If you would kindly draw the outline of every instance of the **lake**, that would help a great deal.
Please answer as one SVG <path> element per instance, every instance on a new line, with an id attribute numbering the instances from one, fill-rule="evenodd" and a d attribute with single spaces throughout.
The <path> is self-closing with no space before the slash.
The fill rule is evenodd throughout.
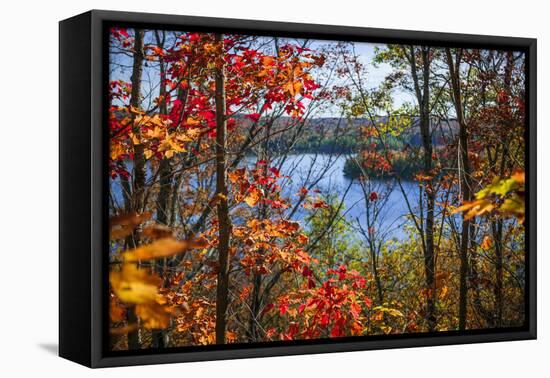
<path id="1" fill-rule="evenodd" d="M 313 182 L 314 186 L 310 189 L 318 189 L 323 196 L 327 194 L 337 197 L 334 202 L 338 205 L 344 196 L 342 210 L 348 223 L 358 230 L 360 224 L 366 231 L 366 209 L 364 195 L 361 185 L 356 179 L 353 183 L 344 176 L 343 169 L 348 155 L 310 154 L 288 155 L 283 162 L 279 159 L 275 159 L 271 164 L 278 167 L 283 177 L 280 181 L 283 196 L 291 200 L 299 198 L 296 194 L 303 187 L 309 187 Z M 393 238 L 401 239 L 406 236 L 402 226 L 407 222 L 406 216 L 408 211 L 402 192 L 393 180 L 371 180 L 369 184 L 368 193 L 376 192 L 376 205 L 381 208 L 375 227 L 386 239 Z M 419 190 L 417 184 L 413 182 L 402 182 L 403 187 L 412 204 L 417 203 Z M 112 196 L 120 205 L 123 201 L 120 180 L 110 180 Z M 294 215 L 293 219 L 302 221 L 309 211 L 300 207 Z M 253 165 L 256 161 L 255 157 L 248 157 L 243 160 L 243 165 Z M 149 169 L 147 175 L 148 180 L 152 174 Z M 132 164 L 127 163 L 129 170 Z"/>
<path id="2" fill-rule="evenodd" d="M 290 176 L 290 179 L 283 179 L 283 193 L 292 198 L 299 189 L 316 180 L 319 176 L 323 176 L 314 187 L 324 193 L 336 194 L 340 200 L 345 193 L 342 210 L 347 220 L 352 226 L 357 227 L 359 223 L 366 231 L 366 213 L 365 196 L 361 185 L 357 180 L 353 182 L 344 176 L 344 165 L 349 155 L 307 154 L 290 155 L 281 166 L 281 174 Z M 387 238 L 394 237 L 400 239 L 404 237 L 403 225 L 407 222 L 406 216 L 409 212 L 402 192 L 394 180 L 371 180 L 368 185 L 368 193 L 375 192 L 377 197 L 377 206 L 381 207 L 377 221 L 376 228 Z M 417 183 L 404 181 L 402 185 L 413 206 L 417 203 L 419 191 Z M 296 219 L 302 219 L 305 215 L 306 210 L 302 210 L 297 215 Z"/>

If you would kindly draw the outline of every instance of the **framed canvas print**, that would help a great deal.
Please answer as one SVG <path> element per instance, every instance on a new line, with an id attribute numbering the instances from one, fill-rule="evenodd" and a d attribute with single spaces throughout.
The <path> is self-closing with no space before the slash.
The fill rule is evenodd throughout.
<path id="1" fill-rule="evenodd" d="M 536 41 L 532 39 L 101 11 L 92 11 L 60 22 L 60 356 L 91 367 L 144 364 L 527 339 L 536 338 L 536 181 L 535 173 Z"/>

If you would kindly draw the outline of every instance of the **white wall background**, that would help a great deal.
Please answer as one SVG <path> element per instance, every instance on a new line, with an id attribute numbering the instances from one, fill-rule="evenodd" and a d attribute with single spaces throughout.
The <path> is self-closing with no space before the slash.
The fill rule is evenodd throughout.
<path id="1" fill-rule="evenodd" d="M 550 175 L 547 170 L 550 163 L 550 130 L 546 126 L 550 61 L 544 59 L 550 52 L 549 13 L 544 1 L 496 1 L 464 0 L 451 2 L 398 0 L 368 1 L 337 0 L 324 3 L 320 0 L 211 0 L 189 1 L 182 0 L 76 1 L 60 4 L 50 1 L 6 0 L 1 4 L 0 63 L 0 178 L 0 375 L 4 377 L 79 376 L 186 377 L 349 377 L 520 377 L 524 376 L 541 377 L 550 375 L 550 330 L 546 321 L 549 313 L 548 291 L 550 271 L 548 254 L 550 201 L 546 191 L 550 186 Z M 58 156 L 58 21 L 83 12 L 90 8 L 241 18 L 437 31 L 534 37 L 538 38 L 539 172 L 539 258 L 539 340 L 532 341 L 301 356 L 97 370 L 93 371 L 56 357 L 57 338 Z"/>

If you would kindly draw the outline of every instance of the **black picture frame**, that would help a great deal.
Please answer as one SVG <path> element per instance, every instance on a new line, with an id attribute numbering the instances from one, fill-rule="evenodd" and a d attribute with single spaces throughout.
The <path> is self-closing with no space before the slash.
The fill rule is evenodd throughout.
<path id="1" fill-rule="evenodd" d="M 93 10 L 60 22 L 59 57 L 60 176 L 59 209 L 60 214 L 59 237 L 59 356 L 90 367 L 102 367 L 302 354 L 488 342 L 535 339 L 537 326 L 536 303 L 536 39 L 335 26 L 122 12 Z M 472 47 L 525 51 L 527 72 L 526 81 L 526 159 L 527 189 L 526 206 L 526 325 L 519 328 L 414 334 L 408 335 L 358 337 L 321 340 L 235 345 L 213 345 L 209 347 L 174 348 L 161 351 L 149 350 L 112 353 L 106 348 L 108 326 L 106 321 L 108 273 L 104 259 L 108 236 L 108 214 L 104 199 L 108 189 L 106 169 L 108 139 L 105 131 L 107 68 L 106 29 L 112 24 L 139 27 L 306 37 L 321 39 L 424 44 L 437 46 Z"/>

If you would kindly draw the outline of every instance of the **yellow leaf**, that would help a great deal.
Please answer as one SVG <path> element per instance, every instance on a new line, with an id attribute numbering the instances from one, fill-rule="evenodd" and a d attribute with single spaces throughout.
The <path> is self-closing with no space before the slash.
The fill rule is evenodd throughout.
<path id="1" fill-rule="evenodd" d="M 170 311 L 168 307 L 162 305 L 155 302 L 149 302 L 151 303 L 140 304 L 136 305 L 135 312 L 136 310 L 136 315 L 140 317 L 142 321 L 145 328 L 150 329 L 160 329 L 167 328 L 170 323 Z"/>
<path id="2" fill-rule="evenodd" d="M 262 189 L 258 188 L 254 188 L 249 192 L 248 193 L 244 199 L 244 200 L 250 207 L 254 207 L 260 200 L 263 195 L 263 193 Z"/>
<path id="3" fill-rule="evenodd" d="M 153 130 L 148 130 L 147 132 L 147 136 L 150 138 L 161 138 L 164 134 L 164 129 L 163 131 L 160 127 L 156 126 Z"/>
<path id="4" fill-rule="evenodd" d="M 125 148 L 119 143 L 111 143 L 110 154 L 111 160 L 118 160 L 121 156 L 126 154 L 127 152 Z"/>
<path id="5" fill-rule="evenodd" d="M 403 317 L 404 315 L 399 310 L 395 309 L 388 309 L 388 314 L 389 314 L 396 317 Z"/>
<path id="6" fill-rule="evenodd" d="M 155 116 L 144 116 L 143 119 L 144 124 L 148 125 L 149 126 L 153 125 L 153 126 L 164 129 L 165 128 L 165 124 L 163 119 L 158 115 L 153 115 Z"/>
<path id="7" fill-rule="evenodd" d="M 110 271 L 110 283 L 113 291 L 121 301 L 128 303 L 140 304 L 155 301 L 158 287 L 161 283 L 161 279 L 153 275 L 148 274 L 145 270 L 139 269 L 133 264 L 123 264 L 121 270 L 122 271 Z"/>
<path id="8" fill-rule="evenodd" d="M 386 313 L 392 316 L 399 317 L 404 317 L 404 315 L 399 310 L 382 306 L 378 306 L 372 309 L 381 313 Z"/>
<path id="9" fill-rule="evenodd" d="M 302 87 L 302 85 L 301 81 L 292 81 L 292 80 L 285 84 L 284 89 L 287 92 L 292 96 L 296 96 L 300 91 Z"/>
<path id="10" fill-rule="evenodd" d="M 130 133 L 130 137 L 132 141 L 132 142 L 134 145 L 138 145 L 142 143 L 141 142 L 139 138 L 133 133 Z"/>
<path id="11" fill-rule="evenodd" d="M 133 114 L 143 115 L 146 113 L 138 108 L 136 108 L 132 106 L 130 106 L 130 112 L 135 113 Z"/>
<path id="12" fill-rule="evenodd" d="M 186 152 L 186 150 L 184 147 L 180 146 L 180 144 L 175 141 L 171 139 L 168 140 L 168 141 L 170 145 L 175 152 Z"/>
<path id="13" fill-rule="evenodd" d="M 190 135 L 189 133 L 180 133 L 175 135 L 175 140 L 179 142 L 189 142 L 193 141 L 193 139 Z"/>
<path id="14" fill-rule="evenodd" d="M 187 125 L 191 126 L 195 126 L 200 125 L 200 120 L 197 119 L 192 117 L 188 117 L 186 121 Z"/>

